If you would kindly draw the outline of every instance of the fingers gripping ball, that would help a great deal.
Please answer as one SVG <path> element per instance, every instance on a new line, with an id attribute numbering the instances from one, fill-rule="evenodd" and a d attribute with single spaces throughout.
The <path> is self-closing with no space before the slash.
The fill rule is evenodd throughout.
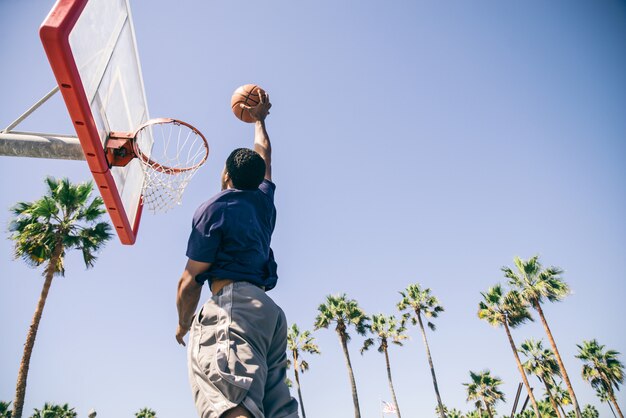
<path id="1" fill-rule="evenodd" d="M 236 117 L 244 122 L 251 123 L 255 122 L 247 110 L 240 105 L 243 105 L 253 107 L 259 103 L 259 90 L 263 96 L 265 92 L 260 86 L 253 84 L 246 84 L 236 89 L 231 98 L 231 108 Z"/>

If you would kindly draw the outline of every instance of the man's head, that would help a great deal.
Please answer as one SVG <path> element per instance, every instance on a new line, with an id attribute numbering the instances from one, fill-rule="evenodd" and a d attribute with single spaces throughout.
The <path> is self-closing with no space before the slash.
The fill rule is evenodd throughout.
<path id="1" fill-rule="evenodd" d="M 265 175 L 266 165 L 262 157 L 256 152 L 247 148 L 238 148 L 233 151 L 227 159 L 222 177 L 222 190 L 228 188 L 228 182 L 231 181 L 234 188 L 242 190 L 256 190 L 263 180 Z"/>

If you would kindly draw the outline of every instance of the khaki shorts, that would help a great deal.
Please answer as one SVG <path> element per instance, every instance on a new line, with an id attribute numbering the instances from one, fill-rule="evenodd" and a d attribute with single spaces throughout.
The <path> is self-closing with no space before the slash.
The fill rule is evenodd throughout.
<path id="1" fill-rule="evenodd" d="M 297 401 L 291 397 L 285 379 L 287 361 L 286 352 L 287 325 L 284 313 L 261 289 L 247 282 L 236 282 L 228 285 L 206 302 L 194 320 L 191 328 L 188 347 L 188 361 L 190 381 L 195 402 L 200 418 L 218 418 L 225 412 L 241 404 L 256 418 L 297 418 Z"/>

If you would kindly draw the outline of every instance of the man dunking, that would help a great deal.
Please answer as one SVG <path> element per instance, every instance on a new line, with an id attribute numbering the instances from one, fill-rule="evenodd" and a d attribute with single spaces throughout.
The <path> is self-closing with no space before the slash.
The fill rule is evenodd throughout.
<path id="1" fill-rule="evenodd" d="M 227 159 L 222 175 L 222 191 L 199 207 L 195 213 L 186 253 L 188 260 L 178 285 L 177 302 L 179 322 L 175 337 L 179 344 L 185 345 L 183 338 L 189 330 L 188 364 L 191 387 L 198 414 L 203 418 L 297 418 L 297 402 L 291 397 L 285 381 L 287 325 L 284 312 L 264 293 L 274 287 L 277 281 L 276 266 L 270 244 L 276 217 L 274 198 L 275 185 L 271 182 L 271 146 L 264 122 L 271 106 L 268 94 L 257 91 L 260 101 L 255 107 L 243 106 L 255 121 L 254 150 L 240 148 L 233 151 Z M 194 317 L 204 281 L 209 281 L 212 296 Z"/>

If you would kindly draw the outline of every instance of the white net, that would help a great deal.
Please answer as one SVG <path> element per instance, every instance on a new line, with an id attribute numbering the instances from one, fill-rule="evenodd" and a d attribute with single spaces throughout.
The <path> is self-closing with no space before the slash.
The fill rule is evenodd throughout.
<path id="1" fill-rule="evenodd" d="M 208 146 L 206 140 L 199 131 L 186 123 L 171 119 L 161 119 L 150 122 L 138 131 L 135 138 L 135 151 L 141 164 L 144 173 L 143 198 L 144 207 L 154 212 L 164 212 L 180 204 L 186 187 L 201 165 L 205 162 L 208 155 Z"/>

